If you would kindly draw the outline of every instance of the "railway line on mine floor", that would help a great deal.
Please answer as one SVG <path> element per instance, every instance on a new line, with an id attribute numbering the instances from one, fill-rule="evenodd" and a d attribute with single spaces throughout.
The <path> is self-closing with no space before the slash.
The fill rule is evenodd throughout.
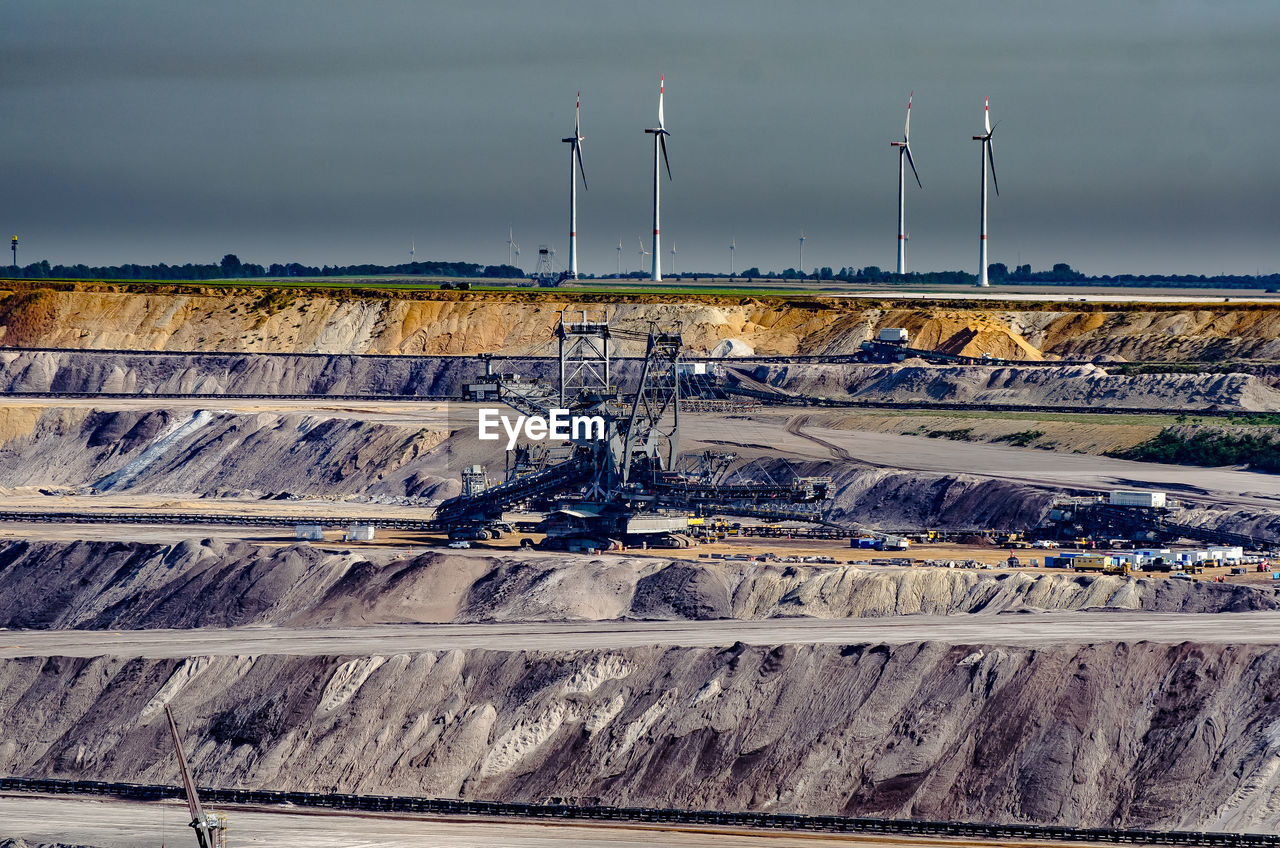
<path id="1" fill-rule="evenodd" d="M 200 787 L 199 794 L 205 803 L 270 808 L 292 807 L 297 809 L 465 818 L 480 818 L 610 825 L 660 825 L 667 830 L 703 830 L 710 828 L 756 833 L 838 834 L 1032 842 L 1190 846 L 1216 848 L 1273 848 L 1280 846 L 1280 835 L 1114 828 L 1080 828 L 1046 825 L 943 821 L 638 807 L 616 807 L 597 804 L 519 803 L 424 798 L 409 796 L 364 795 Z M 0 792 L 11 793 L 111 797 L 134 801 L 158 801 L 183 798 L 181 787 L 113 782 L 0 777 Z"/>

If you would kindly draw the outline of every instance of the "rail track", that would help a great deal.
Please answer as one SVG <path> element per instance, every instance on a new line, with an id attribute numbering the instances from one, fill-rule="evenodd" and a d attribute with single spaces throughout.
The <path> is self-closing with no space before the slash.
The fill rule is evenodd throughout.
<path id="1" fill-rule="evenodd" d="M 443 816 L 508 818 L 735 828 L 768 831 L 875 834 L 1008 840 L 1185 846 L 1224 846 L 1228 848 L 1273 848 L 1280 845 L 1280 835 L 1111 828 L 1077 828 L 1028 824 L 1007 824 L 701 810 L 557 804 L 530 804 L 422 798 L 409 796 L 384 796 L 200 787 L 198 792 L 205 803 L 295 807 L 365 812 L 421 814 Z M 176 786 L 8 777 L 0 779 L 0 792 L 104 796 L 140 801 L 153 801 L 183 798 L 183 790 Z"/>

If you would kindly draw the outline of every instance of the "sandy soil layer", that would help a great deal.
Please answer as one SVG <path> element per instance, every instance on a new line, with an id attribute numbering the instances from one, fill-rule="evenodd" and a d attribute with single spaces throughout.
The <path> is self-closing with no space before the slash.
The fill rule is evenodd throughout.
<path id="1" fill-rule="evenodd" d="M 691 349 L 706 352 L 725 339 L 736 339 L 759 351 L 780 354 L 850 352 L 882 327 L 904 327 L 924 346 L 963 354 L 1022 359 L 1111 357 L 1133 360 L 1210 360 L 1234 357 L 1280 359 L 1280 310 L 1263 304 L 1120 304 L 1101 306 L 1065 303 L 925 303 L 828 297 L 607 296 L 556 292 L 372 294 L 347 291 L 230 291 L 196 286 L 172 287 L 166 292 L 135 292 L 83 285 L 72 292 L 16 284 L 14 293 L 0 299 L 1 343 L 14 347 L 48 346 L 94 349 L 257 351 L 471 355 L 480 352 L 544 353 L 562 309 L 608 307 L 613 326 L 645 333 L 652 322 L 664 327 L 681 326 Z"/>

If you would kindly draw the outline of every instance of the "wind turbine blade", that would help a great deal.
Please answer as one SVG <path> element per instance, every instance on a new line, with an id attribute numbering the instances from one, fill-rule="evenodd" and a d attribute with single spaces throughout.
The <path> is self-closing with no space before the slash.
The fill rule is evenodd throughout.
<path id="1" fill-rule="evenodd" d="M 665 76 L 664 74 L 660 76 L 659 102 L 658 109 L 658 127 L 660 128 L 664 127 L 664 121 L 663 98 L 664 90 Z"/>
<path id="2" fill-rule="evenodd" d="M 904 145 L 904 149 L 908 162 L 910 165 L 919 187 L 922 188 L 922 184 L 920 180 L 919 176 L 910 151 L 909 145 Z"/>
<path id="3" fill-rule="evenodd" d="M 669 180 L 673 179 L 672 178 L 665 142 L 665 134 L 659 134 L 658 137 L 659 142 L 668 174 Z"/>
<path id="4" fill-rule="evenodd" d="M 911 113 L 911 104 L 913 96 L 913 91 L 909 93 L 904 131 L 904 142 L 909 140 L 910 121 Z"/>
<path id="5" fill-rule="evenodd" d="M 580 136 L 580 92 L 578 92 L 577 99 L 575 105 L 575 137 Z"/>
<path id="6" fill-rule="evenodd" d="M 989 137 L 986 141 L 987 155 L 991 170 L 993 183 L 997 195 L 999 195 L 998 182 L 995 169 L 993 155 L 992 142 Z"/>
<path id="7" fill-rule="evenodd" d="M 990 134 L 992 128 L 989 117 L 989 97 L 985 98 L 984 111 L 984 124 L 986 133 Z"/>
<path id="8" fill-rule="evenodd" d="M 580 144 L 575 144 L 574 146 L 577 158 L 578 166 L 582 178 L 584 190 L 588 188 L 582 161 Z"/>

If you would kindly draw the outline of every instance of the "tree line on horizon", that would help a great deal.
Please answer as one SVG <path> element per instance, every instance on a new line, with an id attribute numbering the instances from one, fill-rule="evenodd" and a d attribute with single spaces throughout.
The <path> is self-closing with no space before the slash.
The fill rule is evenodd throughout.
<path id="1" fill-rule="evenodd" d="M 508 264 L 488 265 L 466 262 L 420 261 L 390 265 L 365 264 L 341 266 L 310 266 L 295 262 L 265 265 L 243 262 L 234 254 L 226 254 L 218 263 L 171 265 L 165 264 L 129 264 L 108 266 L 52 265 L 46 260 L 9 270 L 9 277 L 26 279 L 141 280 L 202 281 L 230 279 L 272 279 L 375 276 L 438 277 L 473 279 L 528 278 L 526 271 Z M 988 276 L 993 285 L 1007 284 L 1212 287 L 1227 288 L 1280 288 L 1280 274 L 1258 275 L 1087 275 L 1064 263 L 1055 263 L 1051 269 L 1034 271 L 1030 264 L 1020 264 L 1011 271 L 1005 263 L 990 263 Z M 812 280 L 855 283 L 974 284 L 977 275 L 962 270 L 898 273 L 872 265 L 863 267 L 817 268 L 808 273 L 792 268 L 776 271 L 762 271 L 756 266 L 732 275 L 732 279 L 759 280 Z M 684 272 L 668 277 L 688 279 L 725 276 L 691 272 Z M 626 279 L 647 280 L 648 272 L 637 271 L 622 275 Z M 611 280 L 615 275 L 584 275 L 585 279 Z"/>

